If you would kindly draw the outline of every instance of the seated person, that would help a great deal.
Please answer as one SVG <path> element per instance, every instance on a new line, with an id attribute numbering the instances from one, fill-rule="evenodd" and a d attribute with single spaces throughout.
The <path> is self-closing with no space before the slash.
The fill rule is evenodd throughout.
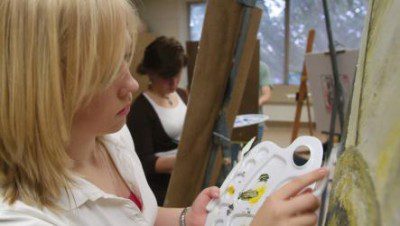
<path id="1" fill-rule="evenodd" d="M 135 147 L 139 157 L 142 162 L 146 176 L 153 191 L 157 199 L 158 204 L 162 205 L 165 197 L 171 173 L 175 162 L 178 143 L 182 132 L 184 120 L 186 115 L 186 104 L 187 98 L 184 90 L 177 88 L 181 77 L 182 69 L 187 63 L 187 59 L 183 48 L 179 42 L 172 38 L 167 38 L 162 36 L 153 41 L 145 50 L 144 57 L 137 69 L 138 73 L 149 77 L 151 83 L 148 90 L 139 95 L 133 104 L 131 113 L 128 117 L 128 126 L 135 141 Z"/>

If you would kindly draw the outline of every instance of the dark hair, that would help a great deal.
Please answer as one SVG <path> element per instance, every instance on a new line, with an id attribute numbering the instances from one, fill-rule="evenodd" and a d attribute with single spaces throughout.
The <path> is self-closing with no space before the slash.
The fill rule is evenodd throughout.
<path id="1" fill-rule="evenodd" d="M 154 74 L 163 78 L 169 78 L 173 77 L 178 74 L 181 69 L 187 65 L 187 57 L 182 46 L 178 41 L 173 38 L 169 38 L 162 36 L 156 39 L 150 44 L 146 47 L 143 59 L 137 68 L 137 73 L 144 75 L 147 74 Z"/>

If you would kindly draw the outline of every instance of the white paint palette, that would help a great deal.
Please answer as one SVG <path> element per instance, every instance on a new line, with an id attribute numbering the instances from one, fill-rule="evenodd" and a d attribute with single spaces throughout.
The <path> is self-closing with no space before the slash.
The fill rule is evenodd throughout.
<path id="1" fill-rule="evenodd" d="M 274 191 L 292 179 L 296 177 L 312 171 L 321 167 L 323 154 L 323 148 L 321 143 L 316 137 L 304 136 L 296 139 L 291 145 L 286 148 L 282 148 L 271 142 L 267 141 L 260 143 L 250 150 L 247 154 L 232 170 L 220 188 L 220 198 L 216 200 L 212 200 L 207 207 L 208 213 L 206 224 L 208 226 L 220 226 L 224 225 L 234 226 L 249 225 L 255 214 L 269 195 Z M 310 158 L 304 165 L 300 166 L 296 165 L 293 158 L 295 151 L 302 147 L 306 147 L 310 152 Z M 310 186 L 312 189 L 315 184 Z"/>

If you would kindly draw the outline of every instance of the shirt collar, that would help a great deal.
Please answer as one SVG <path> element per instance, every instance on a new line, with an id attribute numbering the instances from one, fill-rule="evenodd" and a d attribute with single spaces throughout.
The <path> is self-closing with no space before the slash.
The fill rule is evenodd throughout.
<path id="1" fill-rule="evenodd" d="M 65 210 L 72 210 L 78 208 L 84 204 L 88 201 L 95 201 L 100 198 L 107 194 L 88 181 L 77 176 L 72 176 L 73 182 L 70 189 L 68 191 L 64 189 L 61 192 L 61 197 L 58 202 L 59 207 Z"/>
<path id="2" fill-rule="evenodd" d="M 107 193 L 106 193 L 90 182 L 76 175 L 72 175 L 73 183 L 67 192 L 64 188 L 61 192 L 61 197 L 58 201 L 58 206 L 65 210 L 72 210 L 78 208 L 84 204 L 88 201 L 95 201 L 100 198 L 115 197 Z M 120 172 L 122 177 L 126 182 L 131 189 L 134 189 L 133 185 L 136 181 L 135 176 L 130 174 L 134 172 L 131 170 L 123 169 L 131 164 L 129 157 L 124 152 L 124 148 L 126 148 L 126 141 L 123 140 L 123 136 L 120 136 L 120 132 L 125 132 L 120 130 L 119 132 L 112 134 L 105 135 L 101 139 L 106 147 L 117 168 Z M 123 128 L 123 130 L 127 128 Z"/>

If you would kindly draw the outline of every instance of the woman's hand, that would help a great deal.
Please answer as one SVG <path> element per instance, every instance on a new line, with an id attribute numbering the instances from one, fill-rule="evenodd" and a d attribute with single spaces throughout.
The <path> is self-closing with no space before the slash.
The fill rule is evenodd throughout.
<path id="1" fill-rule="evenodd" d="M 298 226 L 312 226 L 316 225 L 318 219 L 315 211 L 320 207 L 320 200 L 311 193 L 311 189 L 301 192 L 307 186 L 321 179 L 327 175 L 328 171 L 325 167 L 295 179 L 288 183 L 268 197 L 257 213 L 252 222 L 251 226 L 281 226 L 285 225 Z"/>
<path id="2" fill-rule="evenodd" d="M 191 207 L 188 211 L 186 217 L 186 225 L 189 226 L 204 226 L 206 221 L 206 219 L 208 212 L 207 213 L 206 207 L 211 200 L 219 198 L 219 188 L 217 187 L 211 187 L 204 189 L 196 198 Z"/>

